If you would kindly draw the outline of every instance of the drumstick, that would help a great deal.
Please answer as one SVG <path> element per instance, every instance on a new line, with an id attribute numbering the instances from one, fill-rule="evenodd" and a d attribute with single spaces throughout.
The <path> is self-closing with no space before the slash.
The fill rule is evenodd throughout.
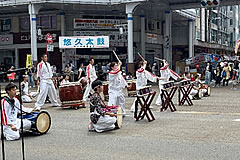
<path id="1" fill-rule="evenodd" d="M 139 57 L 144 61 L 146 61 L 139 52 L 138 53 Z"/>
<path id="2" fill-rule="evenodd" d="M 153 58 L 160 61 L 164 61 L 164 59 L 161 59 L 157 57 L 155 57 Z"/>
<path id="3" fill-rule="evenodd" d="M 40 90 L 40 86 L 38 85 L 37 91 L 39 94 Z"/>
<path id="4" fill-rule="evenodd" d="M 113 52 L 119 63 L 120 62 L 121 62 L 117 55 L 115 51 L 113 49 Z"/>

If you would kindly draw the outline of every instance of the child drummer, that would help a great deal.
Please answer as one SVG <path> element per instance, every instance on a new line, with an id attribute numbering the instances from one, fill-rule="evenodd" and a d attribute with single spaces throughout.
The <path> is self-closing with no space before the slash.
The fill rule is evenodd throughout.
<path id="1" fill-rule="evenodd" d="M 18 117 L 17 119 L 17 114 L 20 113 L 20 103 L 18 99 L 16 97 L 15 99 L 17 86 L 15 84 L 11 83 L 9 83 L 5 88 L 6 93 L 7 91 L 8 96 L 4 97 L 2 100 L 2 113 L 3 129 L 3 133 L 6 140 L 16 140 L 20 138 L 20 134 L 19 132 L 21 124 L 21 121 Z M 31 121 L 27 120 L 28 119 L 23 119 L 23 129 L 25 129 L 27 130 L 31 128 Z M 34 110 L 32 108 L 28 108 L 22 107 L 23 111 L 30 113 Z"/>
<path id="2" fill-rule="evenodd" d="M 117 121 L 116 116 L 114 113 L 106 112 L 106 106 L 100 95 L 100 94 L 103 90 L 103 86 L 101 81 L 99 80 L 97 80 L 92 83 L 92 88 L 94 89 L 94 93 L 90 96 L 90 119 L 91 121 L 88 127 L 89 131 L 103 132 L 115 129 L 115 125 L 116 121 Z"/>

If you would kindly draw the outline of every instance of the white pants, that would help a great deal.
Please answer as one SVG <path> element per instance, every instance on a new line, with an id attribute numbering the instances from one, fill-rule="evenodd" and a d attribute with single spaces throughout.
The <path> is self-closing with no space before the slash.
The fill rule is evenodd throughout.
<path id="1" fill-rule="evenodd" d="M 203 96 L 207 93 L 207 89 L 201 89 L 202 93 L 202 97 Z"/>
<path id="2" fill-rule="evenodd" d="M 97 132 L 101 132 L 105 131 L 112 130 L 115 128 L 115 124 L 117 120 L 116 117 L 111 117 L 108 115 L 103 116 L 105 117 L 101 116 L 100 115 L 99 121 L 98 119 L 97 124 L 93 124 L 94 127 Z"/>
<path id="3" fill-rule="evenodd" d="M 122 110 L 123 115 L 124 114 L 126 113 L 125 108 L 125 98 L 123 93 L 121 92 L 116 93 L 110 92 L 109 95 L 109 99 L 108 106 L 113 106 L 111 105 L 116 106 L 120 106 Z"/>
<path id="4" fill-rule="evenodd" d="M 22 101 L 25 103 L 29 103 L 32 102 L 32 98 L 31 97 L 27 95 L 23 95 L 22 97 Z M 31 92 L 30 94 L 32 97 L 36 97 L 38 94 L 38 92 Z"/>
<path id="5" fill-rule="evenodd" d="M 87 84 L 86 89 L 85 89 L 83 97 L 83 101 L 87 101 L 87 99 L 91 90 L 92 86 L 92 82 L 88 83 Z"/>
<path id="6" fill-rule="evenodd" d="M 20 133 L 19 133 L 21 126 L 21 119 L 17 119 L 16 123 L 14 124 L 17 129 L 17 131 L 13 131 L 10 126 L 4 126 L 4 132 L 3 130 L 4 136 L 5 138 L 6 136 L 6 140 L 16 140 L 20 138 Z M 28 130 L 31 128 L 31 121 L 27 120 L 28 119 L 23 119 L 23 129 Z"/>
<path id="7" fill-rule="evenodd" d="M 159 95 L 157 99 L 155 104 L 158 105 L 162 105 L 162 101 L 161 97 L 163 86 L 164 85 L 159 84 Z"/>
<path id="8" fill-rule="evenodd" d="M 52 81 L 51 83 L 42 82 L 40 84 L 40 92 L 36 103 L 35 104 L 35 108 L 42 109 L 40 108 L 44 105 L 47 95 L 48 95 L 53 106 L 59 106 L 59 105 L 57 101 L 57 95 L 55 87 Z"/>
<path id="9" fill-rule="evenodd" d="M 137 98 L 135 98 L 131 107 L 131 111 L 135 112 L 135 104 L 137 100 Z"/>

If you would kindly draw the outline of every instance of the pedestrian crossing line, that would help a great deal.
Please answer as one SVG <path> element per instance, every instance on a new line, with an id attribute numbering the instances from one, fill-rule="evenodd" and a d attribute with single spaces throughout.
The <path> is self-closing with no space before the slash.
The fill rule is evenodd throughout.
<path id="1" fill-rule="evenodd" d="M 240 113 L 229 113 L 215 112 L 204 112 L 190 111 L 177 111 L 173 113 L 186 114 L 194 114 L 209 115 L 227 115 L 240 116 Z"/>

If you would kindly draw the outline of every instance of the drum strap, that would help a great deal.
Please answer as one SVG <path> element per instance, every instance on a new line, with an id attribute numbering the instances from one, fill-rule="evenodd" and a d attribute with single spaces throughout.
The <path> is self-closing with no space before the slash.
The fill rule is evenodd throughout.
<path id="1" fill-rule="evenodd" d="M 15 108 L 19 110 L 20 111 L 22 110 L 16 106 L 15 106 L 14 102 L 14 98 L 12 101 L 9 97 L 5 96 L 4 99 L 13 107 L 11 108 Z M 23 113 L 27 113 L 28 114 L 27 112 L 23 111 L 21 112 Z"/>
<path id="2" fill-rule="evenodd" d="M 101 101 L 105 107 L 107 107 L 103 100 L 99 94 L 100 93 L 96 93 L 100 98 Z"/>

